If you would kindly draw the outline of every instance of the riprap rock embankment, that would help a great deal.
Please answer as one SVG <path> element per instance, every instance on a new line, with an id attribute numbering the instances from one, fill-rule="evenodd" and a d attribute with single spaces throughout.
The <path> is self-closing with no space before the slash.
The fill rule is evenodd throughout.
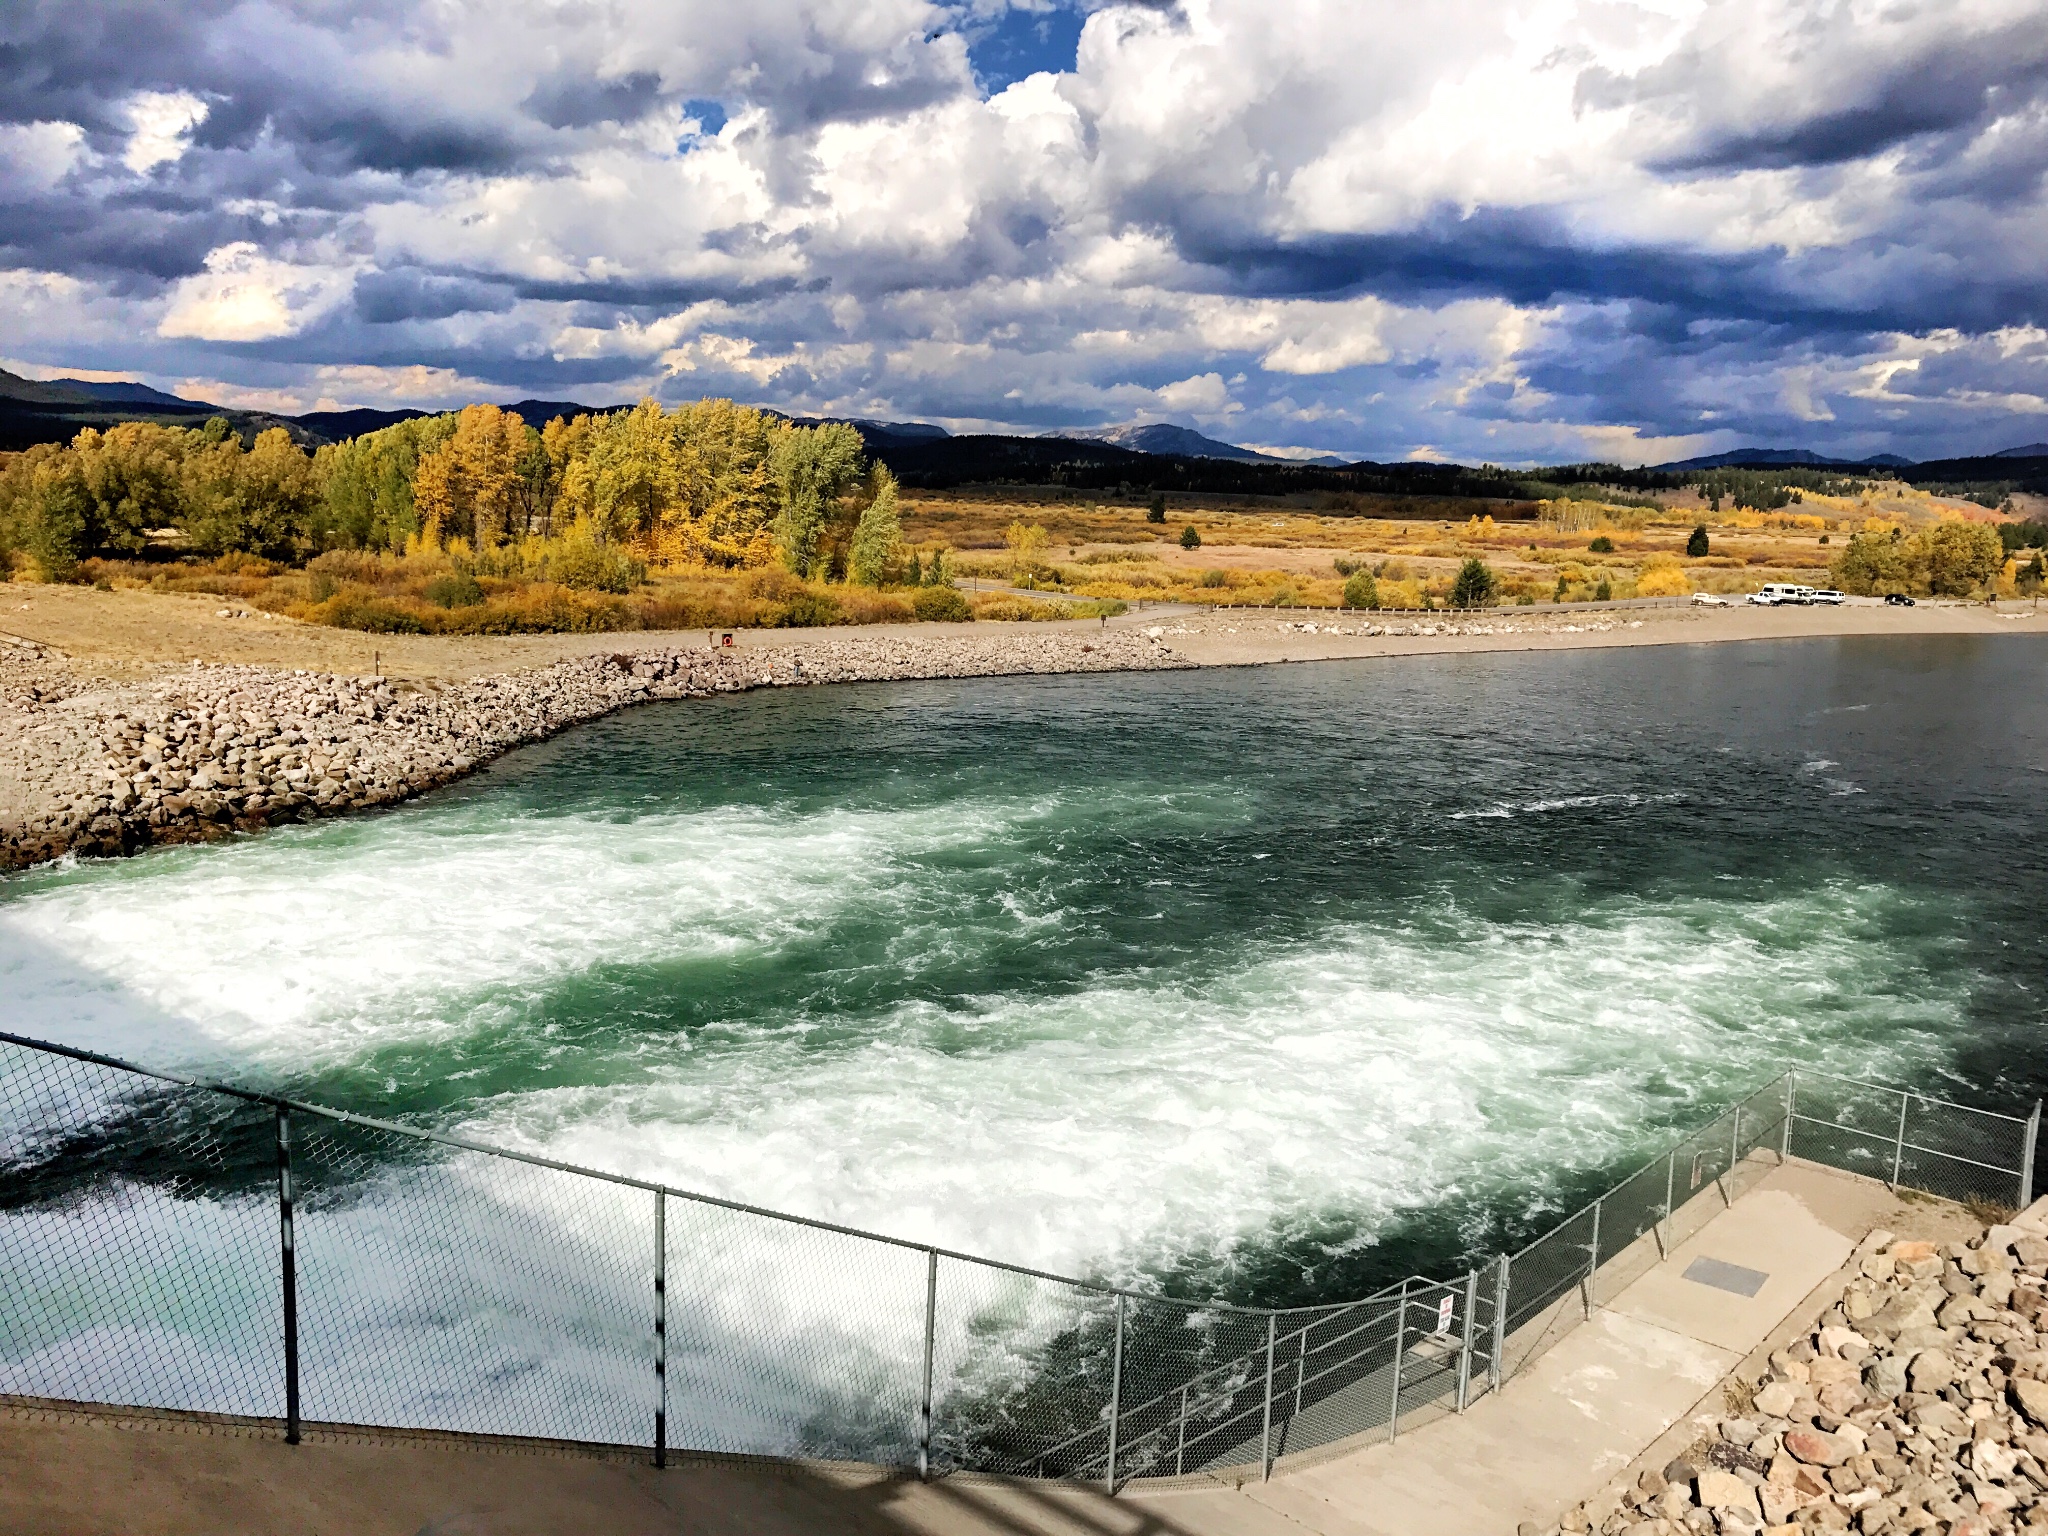
<path id="1" fill-rule="evenodd" d="M 1724 1418 L 1683 1457 L 1567 1514 L 1561 1531 L 1609 1536 L 1804 1536 L 1813 1532 L 1858 1532 L 1865 1536 L 1975 1536 L 2048 1527 L 2048 1200 L 1970 1243 L 1866 1241 L 1855 1276 L 1815 1326 L 1773 1354 L 1744 1411 Z"/>
<path id="2" fill-rule="evenodd" d="M 791 649 L 720 648 L 634 649 L 568 659 L 534 670 L 422 689 L 369 678 L 255 667 L 192 664 L 138 683 L 113 684 L 83 676 L 52 653 L 19 644 L 0 649 L 0 768 L 12 782 L 0 807 L 0 866 L 21 867 L 70 853 L 115 854 L 153 843 L 202 840 L 230 831 L 390 804 L 449 782 L 504 752 L 632 704 L 783 686 L 847 682 L 1158 669 L 1189 665 L 1151 634 L 1115 631 L 834 638 Z"/>

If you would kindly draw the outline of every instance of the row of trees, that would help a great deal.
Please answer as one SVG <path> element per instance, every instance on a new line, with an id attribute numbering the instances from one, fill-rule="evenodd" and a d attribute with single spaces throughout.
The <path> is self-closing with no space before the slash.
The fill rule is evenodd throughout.
<path id="1" fill-rule="evenodd" d="M 664 565 L 745 569 L 779 563 L 801 578 L 837 577 L 876 586 L 892 573 L 901 553 L 897 484 L 884 466 L 867 464 L 860 434 L 843 423 L 804 428 L 725 400 L 705 400 L 666 411 L 651 398 L 629 411 L 551 421 L 540 431 L 490 404 L 402 423 L 308 455 L 282 428 L 266 431 L 245 448 L 223 419 L 190 430 L 135 423 L 82 432 L 69 446 L 39 445 L 0 469 L 0 555 L 17 548 L 47 574 L 62 576 L 85 555 L 139 553 L 156 530 L 173 529 L 202 554 L 244 553 L 296 562 L 330 549 L 403 550 L 460 538 L 479 551 L 577 532 Z"/>
<path id="2" fill-rule="evenodd" d="M 1921 595 L 1970 596 L 1995 582 L 2007 556 L 2004 544 L 1996 527 L 1980 523 L 1956 521 L 1940 523 L 1914 533 L 1897 526 L 1869 528 L 1855 534 L 1829 564 L 1829 580 L 1839 590 L 1862 595 Z"/>
<path id="3" fill-rule="evenodd" d="M 192 431 L 130 422 L 103 432 L 87 428 L 67 447 L 36 445 L 0 468 L 0 559 L 17 549 L 46 574 L 62 578 L 86 554 L 139 554 L 155 529 L 176 528 L 198 549 L 212 554 L 236 549 L 260 552 L 301 543 L 319 522 L 322 499 L 316 463 L 281 429 L 266 430 L 246 449 L 222 419 Z"/>

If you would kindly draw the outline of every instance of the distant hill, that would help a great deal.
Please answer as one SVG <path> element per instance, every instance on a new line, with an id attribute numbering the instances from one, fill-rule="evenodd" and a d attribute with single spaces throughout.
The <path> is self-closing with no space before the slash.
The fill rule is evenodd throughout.
<path id="1" fill-rule="evenodd" d="M 1217 459 L 1248 463 L 1309 464 L 1328 467 L 1345 465 L 1353 461 L 1328 455 L 1304 459 L 1269 454 L 1208 437 L 1192 429 L 1169 423 L 1128 424 L 1094 431 L 1065 431 L 1046 435 L 1082 441 L 1096 441 L 1151 455 Z"/>
<path id="2" fill-rule="evenodd" d="M 144 421 L 166 426 L 188 427 L 216 414 L 227 418 L 237 431 L 249 436 L 273 426 L 283 426 L 303 446 L 315 446 L 324 439 L 293 421 L 269 413 L 240 411 L 183 399 L 132 381 L 103 383 L 72 379 L 31 381 L 0 369 L 0 451 L 18 451 L 40 443 L 66 443 L 87 427 L 104 429 L 128 421 Z"/>
<path id="3" fill-rule="evenodd" d="M 294 418 L 298 423 L 329 441 L 342 441 L 386 428 L 408 420 L 423 418 L 435 413 L 410 408 L 388 410 L 369 408 L 348 409 L 307 413 Z"/>
<path id="4" fill-rule="evenodd" d="M 66 378 L 34 382 L 0 369 L 0 399 L 35 405 L 58 407 L 70 406 L 89 408 L 102 405 L 124 404 L 149 406 L 182 413 L 214 410 L 211 406 L 188 401 L 133 381 L 97 382 Z"/>
<path id="5" fill-rule="evenodd" d="M 2048 442 L 2021 446 L 2003 450 L 1988 456 L 1994 458 L 2035 458 L 2048 459 Z"/>
<path id="6" fill-rule="evenodd" d="M 1875 455 L 1859 460 L 1846 460 L 1805 450 L 1737 449 L 1718 454 L 1671 462 L 1650 467 L 1659 472 L 1693 471 L 1723 468 L 1752 467 L 1758 468 L 1806 466 L 1852 468 L 1896 468 L 1909 466 L 1914 461 L 1892 454 Z"/>
<path id="7" fill-rule="evenodd" d="M 355 408 L 346 410 L 307 413 L 291 419 L 327 441 L 339 442 L 405 422 L 444 413 L 411 408 L 384 409 Z M 626 408 L 622 406 L 593 407 L 566 401 L 546 401 L 529 399 L 501 407 L 537 430 L 556 417 L 572 418 L 582 414 L 601 414 Z"/>
<path id="8" fill-rule="evenodd" d="M 1107 443 L 1146 454 L 1222 459 L 1243 462 L 1279 462 L 1255 451 L 1208 437 L 1194 430 L 1169 423 L 1126 425 L 1086 432 L 1070 431 L 1050 435 Z"/>
<path id="9" fill-rule="evenodd" d="M 877 454 L 918 444 L 948 439 L 952 436 L 947 429 L 936 424 L 920 422 L 889 422 L 861 418 L 794 416 L 763 406 L 763 413 L 802 427 L 813 427 L 825 424 L 852 425 L 861 435 L 870 454 Z"/>
<path id="10" fill-rule="evenodd" d="M 0 369 L 0 450 L 17 451 L 41 442 L 66 443 L 85 427 L 105 428 L 126 421 L 149 421 L 160 425 L 193 426 L 198 420 L 219 415 L 247 437 L 273 426 L 283 426 L 304 447 L 342 441 L 403 422 L 438 413 L 414 408 L 361 408 L 311 412 L 293 416 L 244 410 L 181 398 L 131 380 L 105 383 L 71 379 L 32 381 Z M 623 409 L 618 406 L 593 407 L 574 402 L 528 399 L 503 407 L 537 429 L 551 419 Z"/>

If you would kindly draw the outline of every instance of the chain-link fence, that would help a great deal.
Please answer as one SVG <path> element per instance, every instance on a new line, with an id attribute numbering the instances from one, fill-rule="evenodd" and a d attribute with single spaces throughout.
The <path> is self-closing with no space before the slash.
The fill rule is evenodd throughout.
<path id="1" fill-rule="evenodd" d="M 213 1412 L 279 1420 L 290 1439 L 304 1422 L 465 1431 L 625 1446 L 835 1458 L 919 1469 L 1087 1479 L 1116 1487 L 1136 1478 L 1267 1476 L 1276 1461 L 1389 1439 L 1494 1389 L 1790 1156 L 1955 1198 L 2025 1204 L 2038 1123 L 1804 1071 L 1779 1078 L 1701 1127 L 1528 1246 L 1446 1282 L 1413 1278 L 1355 1303 L 1279 1310 L 1169 1301 L 505 1152 L 442 1135 L 200 1082 L 0 1033 L 0 1395 Z"/>

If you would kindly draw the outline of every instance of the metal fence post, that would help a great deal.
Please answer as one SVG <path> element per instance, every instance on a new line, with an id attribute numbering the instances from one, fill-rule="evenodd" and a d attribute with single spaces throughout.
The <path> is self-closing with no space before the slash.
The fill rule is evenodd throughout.
<path id="1" fill-rule="evenodd" d="M 1184 1383 L 1180 1391 L 1180 1409 L 1178 1419 L 1178 1442 L 1176 1458 L 1176 1476 L 1184 1474 L 1184 1466 L 1188 1411 L 1187 1405 L 1188 1385 Z"/>
<path id="2" fill-rule="evenodd" d="M 1390 1442 L 1398 1438 L 1398 1420 L 1402 1365 L 1405 1342 L 1405 1319 L 1407 1303 L 1408 1281 L 1403 1281 L 1397 1316 L 1397 1326 L 1392 1367 L 1389 1422 Z"/>
<path id="3" fill-rule="evenodd" d="M 1505 1378 L 1504 1359 L 1511 1258 L 1504 1252 L 1499 1258 L 1496 1278 L 1491 1355 L 1489 1363 L 1489 1388 L 1497 1392 L 1503 1387 Z"/>
<path id="4" fill-rule="evenodd" d="M 2019 1206 L 2022 1211 L 2032 1203 L 2034 1169 L 2038 1132 L 2042 1114 L 2042 1102 L 2037 1100 L 2026 1124 L 2023 1143 Z"/>
<path id="5" fill-rule="evenodd" d="M 1296 1373 L 1291 1412 L 1289 1418 L 1289 1430 L 1291 1434 L 1292 1419 L 1300 1417 L 1305 1376 L 1305 1359 L 1308 1333 L 1313 1323 L 1303 1325 L 1297 1333 L 1297 1348 Z"/>
<path id="6" fill-rule="evenodd" d="M 1589 1320 L 1593 1309 L 1593 1284 L 1599 1262 L 1599 1246 L 1603 1197 L 1596 1199 L 1592 1206 L 1593 1222 L 1588 1267 L 1582 1289 L 1582 1297 L 1585 1318 Z"/>
<path id="7" fill-rule="evenodd" d="M 1740 1156 L 1742 1117 L 1742 1106 L 1739 1102 L 1734 1109 L 1734 1121 L 1731 1133 L 1731 1151 L 1729 1169 L 1730 1181 Z"/>
<path id="8" fill-rule="evenodd" d="M 666 1412 L 668 1391 L 666 1378 L 665 1215 L 665 1191 L 657 1190 L 655 1196 L 655 1259 L 654 1282 L 655 1304 L 655 1372 L 657 1377 L 658 1397 L 655 1415 L 654 1455 L 656 1468 L 666 1467 Z"/>
<path id="9" fill-rule="evenodd" d="M 1465 1288 L 1463 1329 L 1457 1386 L 1457 1412 L 1462 1414 L 1467 1407 L 1473 1346 L 1474 1314 L 1477 1290 L 1477 1270 L 1468 1271 Z"/>
<path id="10" fill-rule="evenodd" d="M 1785 1116 L 1782 1129 L 1780 1153 L 1781 1163 L 1789 1161 L 1789 1143 L 1796 1110 L 1796 1069 L 1788 1072 L 1786 1076 L 1787 1084 Z"/>
<path id="11" fill-rule="evenodd" d="M 1893 1165 L 1889 1186 L 1894 1192 L 1898 1188 L 1902 1169 L 1903 1143 L 1910 1095 L 1902 1091 Z"/>
<path id="12" fill-rule="evenodd" d="M 1262 1480 L 1269 1480 L 1272 1462 L 1271 1439 L 1272 1404 L 1277 1322 L 1277 1314 L 1269 1312 L 1262 1427 Z"/>
<path id="13" fill-rule="evenodd" d="M 936 1249 L 928 1250 L 927 1290 L 925 1314 L 921 1419 L 918 1467 L 920 1480 L 928 1480 L 930 1473 L 930 1454 L 933 1420 L 933 1388 L 936 1294 L 938 1255 Z"/>
<path id="14" fill-rule="evenodd" d="M 300 1399 L 298 1317 L 296 1283 L 293 1176 L 288 1110 L 280 1104 L 276 1109 L 276 1137 L 280 1227 L 285 1381 L 285 1441 L 293 1446 L 300 1443 Z"/>
<path id="15" fill-rule="evenodd" d="M 1125 1317 L 1125 1295 L 1118 1291 L 1114 1305 L 1115 1327 L 1113 1351 L 1111 1392 L 1108 1431 L 1106 1478 L 1106 1490 L 1113 1497 L 1117 1490 L 1116 1471 L 1120 1409 L 1121 1379 Z"/>
<path id="16" fill-rule="evenodd" d="M 1675 1164 L 1676 1148 L 1667 1153 L 1667 1181 L 1659 1241 L 1663 1256 L 1667 1257 L 1673 1236 L 1672 1221 L 1675 1185 Z"/>

